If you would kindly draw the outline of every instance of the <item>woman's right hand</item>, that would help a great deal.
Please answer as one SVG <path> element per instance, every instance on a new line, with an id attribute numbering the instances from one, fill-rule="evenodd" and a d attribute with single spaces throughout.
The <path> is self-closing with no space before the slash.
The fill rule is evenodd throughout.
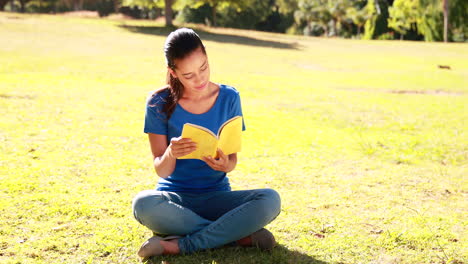
<path id="1" fill-rule="evenodd" d="M 184 138 L 179 137 L 175 138 L 172 138 L 168 147 L 168 155 L 174 158 L 178 158 L 186 155 L 191 153 L 196 150 L 197 147 L 195 142 L 188 138 Z"/>

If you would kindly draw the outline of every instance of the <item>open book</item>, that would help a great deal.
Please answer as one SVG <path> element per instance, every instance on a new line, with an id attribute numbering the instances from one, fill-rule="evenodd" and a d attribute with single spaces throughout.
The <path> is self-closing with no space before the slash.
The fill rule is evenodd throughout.
<path id="1" fill-rule="evenodd" d="M 181 157 L 178 159 L 201 159 L 205 156 L 209 156 L 216 157 L 218 148 L 222 150 L 225 155 L 227 155 L 241 151 L 242 123 L 242 116 L 235 116 L 224 123 L 219 129 L 217 135 L 216 135 L 210 130 L 204 127 L 188 123 L 184 124 L 182 134 L 182 138 L 188 138 L 197 143 L 197 149 L 193 152 L 187 155 Z"/>

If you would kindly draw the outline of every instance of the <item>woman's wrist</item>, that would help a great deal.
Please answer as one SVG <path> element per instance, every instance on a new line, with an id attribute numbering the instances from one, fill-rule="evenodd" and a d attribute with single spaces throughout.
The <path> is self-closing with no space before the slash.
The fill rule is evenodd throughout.
<path id="1" fill-rule="evenodd" d="M 233 171 L 235 169 L 237 161 L 237 157 L 235 158 L 231 158 L 231 157 L 230 155 L 228 164 L 227 168 L 226 173 Z"/>

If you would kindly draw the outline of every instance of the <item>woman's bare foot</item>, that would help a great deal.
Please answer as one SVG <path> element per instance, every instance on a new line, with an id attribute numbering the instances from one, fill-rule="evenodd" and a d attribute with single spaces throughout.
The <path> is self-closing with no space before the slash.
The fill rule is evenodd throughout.
<path id="1" fill-rule="evenodd" d="M 178 244 L 178 239 L 171 239 L 173 240 L 164 241 L 160 241 L 160 244 L 163 246 L 164 250 L 163 254 L 166 255 L 175 255 L 180 254 L 180 250 Z"/>

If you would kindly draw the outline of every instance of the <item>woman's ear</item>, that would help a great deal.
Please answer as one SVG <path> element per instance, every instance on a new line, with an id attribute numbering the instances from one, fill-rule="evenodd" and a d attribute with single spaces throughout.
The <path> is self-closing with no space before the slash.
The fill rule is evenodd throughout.
<path id="1" fill-rule="evenodd" d="M 174 70 L 169 67 L 168 68 L 168 72 L 173 78 L 177 78 L 177 76 Z"/>

